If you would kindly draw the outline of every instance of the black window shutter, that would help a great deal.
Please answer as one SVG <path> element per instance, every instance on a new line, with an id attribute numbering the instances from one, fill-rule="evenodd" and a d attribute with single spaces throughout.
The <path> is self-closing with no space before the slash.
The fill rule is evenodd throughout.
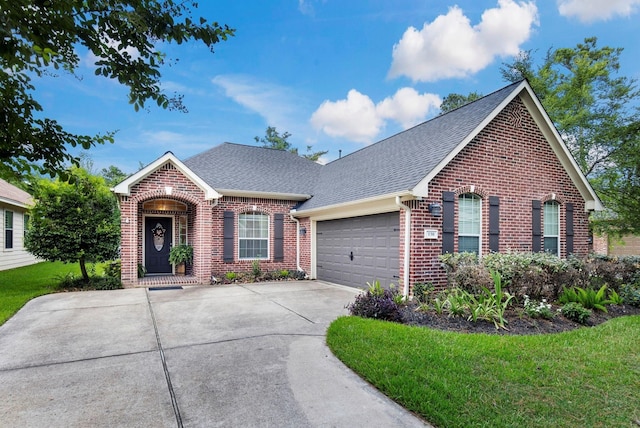
<path id="1" fill-rule="evenodd" d="M 566 249 L 567 255 L 573 254 L 574 248 L 573 250 L 574 243 L 574 221 L 573 217 L 574 209 L 573 203 L 566 203 L 565 207 L 566 211 Z"/>
<path id="2" fill-rule="evenodd" d="M 541 201 L 537 200 L 533 200 L 532 203 L 532 252 L 542 252 L 542 247 L 541 245 L 542 241 L 541 218 Z"/>
<path id="3" fill-rule="evenodd" d="M 284 250 L 283 246 L 284 236 L 284 214 L 274 214 L 274 237 L 273 241 L 274 247 L 274 261 L 284 261 Z"/>
<path id="4" fill-rule="evenodd" d="M 225 211 L 223 215 L 223 262 L 233 262 L 234 258 L 234 212 L 230 211 Z"/>
<path id="5" fill-rule="evenodd" d="M 499 252 L 499 237 L 500 233 L 499 216 L 499 197 L 495 196 L 490 196 L 489 199 L 489 250 L 493 252 Z"/>
<path id="6" fill-rule="evenodd" d="M 443 192 L 443 208 L 442 231 L 442 254 L 450 253 L 454 252 L 455 216 L 455 192 Z"/>

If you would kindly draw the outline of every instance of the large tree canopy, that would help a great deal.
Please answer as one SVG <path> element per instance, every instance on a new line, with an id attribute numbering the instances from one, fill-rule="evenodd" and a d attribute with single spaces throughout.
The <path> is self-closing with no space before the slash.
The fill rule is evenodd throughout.
<path id="1" fill-rule="evenodd" d="M 618 76 L 622 48 L 598 47 L 596 37 L 586 39 L 574 48 L 560 48 L 548 51 L 542 63 L 536 66 L 531 51 L 523 52 L 511 63 L 503 65 L 502 74 L 505 79 L 512 82 L 526 78 L 541 101 L 547 112 L 567 144 L 583 172 L 590 179 L 597 177 L 610 167 L 615 167 L 614 158 L 628 138 L 622 133 L 628 126 L 640 119 L 638 108 L 640 93 L 637 89 L 635 80 L 622 76 Z"/>
<path id="2" fill-rule="evenodd" d="M 26 249 L 36 256 L 49 261 L 78 262 L 85 281 L 88 277 L 85 262 L 100 262 L 116 258 L 120 237 L 119 213 L 116 201 L 102 177 L 92 176 L 84 168 L 72 167 L 68 173 L 73 177 L 72 182 L 42 179 L 34 186 L 33 193 L 36 203 L 32 209 L 30 223 L 25 242 Z"/>
<path id="3" fill-rule="evenodd" d="M 137 111 L 151 101 L 163 108 L 182 108 L 181 96 L 170 97 L 160 89 L 160 68 L 166 57 L 156 46 L 159 41 L 180 44 L 190 40 L 200 41 L 212 50 L 214 44 L 234 34 L 234 30 L 217 23 L 208 23 L 205 18 L 193 18 L 192 11 L 197 5 L 193 1 L 117 0 L 0 0 L 0 121 L 0 176 L 21 175 L 34 169 L 51 174 L 62 172 L 69 161 L 77 163 L 77 159 L 68 152 L 68 147 L 82 147 L 86 149 L 98 144 L 113 141 L 113 133 L 93 136 L 77 135 L 65 131 L 59 123 L 45 112 L 35 96 L 37 78 L 60 71 L 75 73 L 80 61 L 78 49 L 81 45 L 99 58 L 96 64 L 95 74 L 116 80 L 129 88 L 129 101 Z"/>

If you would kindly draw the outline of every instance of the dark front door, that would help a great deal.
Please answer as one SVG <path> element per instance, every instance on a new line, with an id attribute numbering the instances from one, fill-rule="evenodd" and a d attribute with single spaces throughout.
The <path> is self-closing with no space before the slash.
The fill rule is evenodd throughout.
<path id="1" fill-rule="evenodd" d="M 148 274 L 172 274 L 172 267 L 169 261 L 169 252 L 172 245 L 172 219 L 167 217 L 145 217 L 145 265 Z"/>

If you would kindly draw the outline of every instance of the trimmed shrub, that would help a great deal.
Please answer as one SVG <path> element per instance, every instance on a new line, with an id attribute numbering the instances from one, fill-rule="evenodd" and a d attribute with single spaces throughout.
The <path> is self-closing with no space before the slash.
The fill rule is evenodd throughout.
<path id="1" fill-rule="evenodd" d="M 389 321 L 400 322 L 402 319 L 400 308 L 396 297 L 398 293 L 392 289 L 382 289 L 374 288 L 370 286 L 366 293 L 356 296 L 355 301 L 347 306 L 350 314 L 366 318 L 372 318 Z"/>

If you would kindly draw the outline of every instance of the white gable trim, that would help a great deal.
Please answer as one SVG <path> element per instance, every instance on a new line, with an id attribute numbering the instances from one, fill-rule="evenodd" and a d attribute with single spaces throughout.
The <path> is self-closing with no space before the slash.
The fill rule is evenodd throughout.
<path id="1" fill-rule="evenodd" d="M 159 158 L 139 171 L 133 174 L 112 189 L 113 192 L 120 195 L 131 196 L 131 188 L 152 173 L 156 171 L 168 162 L 170 162 L 182 173 L 201 189 L 205 194 L 205 200 L 218 199 L 223 196 L 205 182 L 178 159 L 173 153 L 169 151 Z"/>
<path id="2" fill-rule="evenodd" d="M 588 181 L 581 171 L 574 159 L 537 97 L 525 79 L 456 147 L 411 190 L 414 195 L 424 197 L 428 196 L 428 187 L 431 180 L 439 173 L 513 100 L 519 95 L 523 102 L 536 122 L 539 128 L 551 146 L 558 159 L 576 186 L 585 201 L 585 210 L 603 210 L 603 205 Z"/>
<path id="3" fill-rule="evenodd" d="M 601 211 L 604 209 L 602 203 L 575 160 L 537 97 L 527 83 L 527 91 L 521 94 L 521 99 L 527 108 L 543 134 L 550 144 L 552 149 L 584 199 L 586 211 L 592 210 Z"/>

